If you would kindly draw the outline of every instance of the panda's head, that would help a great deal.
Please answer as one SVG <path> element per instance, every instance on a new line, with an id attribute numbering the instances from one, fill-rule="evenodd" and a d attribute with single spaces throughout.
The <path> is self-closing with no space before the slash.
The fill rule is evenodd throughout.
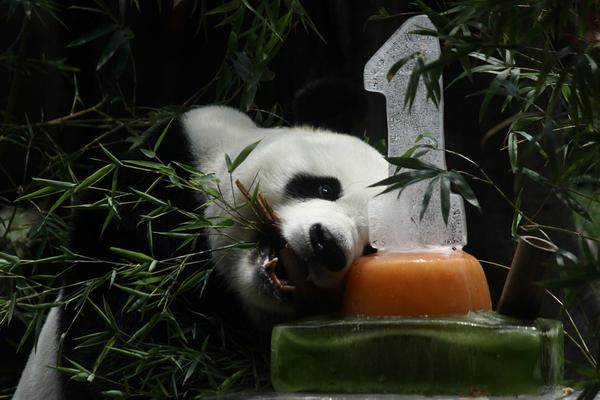
<path id="1" fill-rule="evenodd" d="M 213 229 L 209 237 L 215 267 L 245 304 L 250 315 L 259 326 L 267 327 L 277 322 L 295 317 L 302 311 L 286 289 L 303 283 L 296 281 L 282 289 L 281 282 L 289 279 L 282 257 L 278 257 L 283 247 L 290 249 L 295 262 L 301 265 L 306 274 L 301 277 L 316 289 L 313 294 L 339 296 L 339 289 L 350 264 L 368 248 L 367 201 L 381 189 L 368 187 L 387 176 L 388 164 L 377 151 L 359 139 L 348 135 L 306 127 L 265 129 L 257 127 L 246 115 L 232 109 L 221 107 L 208 107 L 191 111 L 183 117 L 185 128 L 194 145 L 200 171 L 215 172 L 220 183 L 218 188 L 224 200 L 210 203 L 205 212 L 206 217 L 233 217 L 235 225 Z M 251 192 L 259 191 L 263 194 L 276 215 L 276 230 L 254 229 L 260 225 L 256 212 L 250 207 L 234 208 L 247 200 L 235 184 L 237 180 Z M 244 162 L 229 175 L 224 154 L 233 158 L 249 144 L 260 141 Z M 238 242 L 252 242 L 257 244 L 252 249 L 231 247 Z M 277 256 L 280 260 L 275 268 L 271 262 Z"/>

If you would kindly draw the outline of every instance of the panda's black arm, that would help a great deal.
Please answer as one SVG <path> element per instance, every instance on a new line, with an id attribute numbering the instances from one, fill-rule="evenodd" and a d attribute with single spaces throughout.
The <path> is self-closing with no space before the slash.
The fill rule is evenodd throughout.
<path id="1" fill-rule="evenodd" d="M 119 216 L 114 216 L 101 235 L 102 228 L 107 215 L 107 210 L 78 208 L 72 212 L 69 248 L 75 253 L 98 260 L 94 262 L 82 262 L 67 266 L 64 276 L 66 298 L 83 287 L 78 283 L 108 275 L 115 266 L 111 263 L 123 261 L 110 247 L 117 247 L 144 253 L 160 260 L 176 256 L 180 241 L 164 235 L 154 234 L 152 249 L 147 239 L 147 226 L 142 217 L 154 209 L 155 205 L 143 201 L 136 205 L 124 204 L 117 207 Z M 88 302 L 80 310 L 72 303 L 62 309 L 60 325 L 61 332 L 68 330 L 64 343 L 63 362 L 67 359 L 72 360 L 91 370 L 103 346 L 94 346 L 77 349 L 78 343 L 77 338 L 107 329 Z M 144 192 L 153 184 L 152 195 L 180 209 L 194 212 L 202 202 L 195 191 L 174 187 L 166 176 L 153 185 L 158 176 L 156 173 L 119 166 L 117 192 L 129 192 L 133 189 Z M 106 299 L 121 330 L 126 335 L 136 331 L 145 322 L 139 313 L 129 313 L 122 311 L 128 295 L 122 291 L 105 284 L 88 294 L 88 299 L 101 306 Z M 170 124 L 157 151 L 157 158 L 177 169 L 179 175 L 186 179 L 186 172 L 176 166 L 175 162 L 193 164 L 190 148 L 178 118 Z M 112 388 L 105 381 L 98 379 L 91 383 L 73 381 L 64 376 L 65 399 L 96 399 L 102 391 Z M 152 149 L 165 130 L 166 123 L 152 130 L 139 147 L 118 158 L 125 160 L 148 160 L 139 149 Z M 152 220 L 153 232 L 168 232 L 186 220 L 182 213 L 172 212 Z M 99 376 L 118 369 L 130 361 L 112 352 L 98 371 Z M 75 204 L 90 204 L 102 199 L 106 192 L 90 188 L 79 194 Z M 112 183 L 112 175 L 110 174 L 94 186 L 109 189 Z M 197 250 L 206 250 L 205 237 L 198 237 Z M 154 334 L 160 335 L 164 334 L 159 327 Z M 135 195 L 128 195 L 128 200 L 135 200 Z M 187 252 L 195 250 L 187 248 Z M 185 270 L 180 276 L 185 276 Z"/>

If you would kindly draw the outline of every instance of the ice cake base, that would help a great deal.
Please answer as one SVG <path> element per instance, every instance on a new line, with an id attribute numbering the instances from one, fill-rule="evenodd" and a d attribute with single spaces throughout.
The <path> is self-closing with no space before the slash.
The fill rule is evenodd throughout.
<path id="1" fill-rule="evenodd" d="M 276 326 L 272 334 L 271 361 L 271 375 L 274 388 L 279 392 L 344 393 L 372 393 L 498 395 L 539 394 L 550 390 L 561 382 L 563 374 L 563 330 L 560 321 L 539 319 L 528 323 L 502 316 L 492 312 L 479 312 L 460 316 L 400 318 L 357 318 L 337 320 L 315 320 Z"/>

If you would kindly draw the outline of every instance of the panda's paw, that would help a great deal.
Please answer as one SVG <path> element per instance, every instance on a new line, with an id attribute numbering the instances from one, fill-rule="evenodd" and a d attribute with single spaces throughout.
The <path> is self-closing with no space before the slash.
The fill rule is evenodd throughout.
<path id="1" fill-rule="evenodd" d="M 282 250 L 288 247 L 287 244 L 280 235 L 272 234 L 259 241 L 258 245 L 255 252 L 254 263 L 257 266 L 256 273 L 264 293 L 269 297 L 279 302 L 289 303 L 291 300 L 291 295 L 296 291 L 296 285 L 301 284 L 301 280 L 306 280 L 306 272 L 302 270 L 302 263 L 292 261 L 296 258 L 288 254 L 289 255 L 282 255 Z"/>

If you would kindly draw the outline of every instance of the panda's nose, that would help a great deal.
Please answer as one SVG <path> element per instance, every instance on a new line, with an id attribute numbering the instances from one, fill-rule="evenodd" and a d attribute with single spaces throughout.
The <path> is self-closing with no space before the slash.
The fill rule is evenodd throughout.
<path id="1" fill-rule="evenodd" d="M 334 237 L 328 229 L 317 223 L 312 225 L 309 229 L 309 236 L 315 259 L 321 264 L 328 269 L 335 272 L 344 268 L 346 263 L 345 254 L 338 244 Z"/>

